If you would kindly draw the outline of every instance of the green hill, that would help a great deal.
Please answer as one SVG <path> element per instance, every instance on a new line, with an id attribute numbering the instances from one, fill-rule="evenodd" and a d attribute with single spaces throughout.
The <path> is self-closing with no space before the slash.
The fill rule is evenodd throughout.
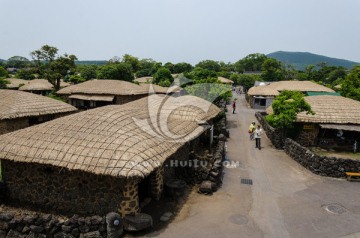
<path id="1" fill-rule="evenodd" d="M 360 63 L 342 59 L 333 58 L 325 56 L 310 53 L 306 52 L 292 52 L 279 51 L 268 54 L 267 57 L 272 58 L 274 58 L 284 63 L 285 64 L 290 64 L 297 68 L 297 69 L 301 70 L 305 69 L 305 67 L 312 64 L 312 65 L 316 65 L 316 64 L 325 62 L 329 66 L 341 66 L 349 69 L 353 67 L 355 65 L 360 65 Z"/>

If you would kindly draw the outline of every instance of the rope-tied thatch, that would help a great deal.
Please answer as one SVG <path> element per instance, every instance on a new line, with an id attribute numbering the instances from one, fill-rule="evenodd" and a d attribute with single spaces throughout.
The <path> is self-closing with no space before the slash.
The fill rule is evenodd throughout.
<path id="1" fill-rule="evenodd" d="M 0 120 L 17 118 L 37 116 L 48 115 L 71 112 L 78 110 L 76 108 L 70 105 L 60 101 L 46 97 L 30 93 L 20 91 L 8 90 L 0 90 Z"/>

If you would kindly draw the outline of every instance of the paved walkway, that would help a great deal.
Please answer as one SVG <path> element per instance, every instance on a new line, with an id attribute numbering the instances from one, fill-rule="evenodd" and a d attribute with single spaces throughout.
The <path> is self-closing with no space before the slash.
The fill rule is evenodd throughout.
<path id="1" fill-rule="evenodd" d="M 238 162 L 240 167 L 234 168 L 226 168 L 222 188 L 212 196 L 199 195 L 195 192 L 191 194 L 187 202 L 174 220 L 164 229 L 148 235 L 146 237 L 184 237 L 188 238 L 213 237 L 274 237 L 278 238 L 287 237 L 360 237 L 360 183 L 317 176 L 308 171 L 291 159 L 282 151 L 274 149 L 265 135 L 262 140 L 263 150 L 255 149 L 255 141 L 249 141 L 247 130 L 250 123 L 255 119 L 253 110 L 248 108 L 243 95 L 239 99 L 236 114 L 228 113 L 228 121 L 231 137 L 228 142 L 228 156 L 230 160 Z M 241 178 L 253 179 L 253 185 L 240 184 Z M 334 214 L 324 209 L 328 204 L 330 211 L 342 214 Z"/>

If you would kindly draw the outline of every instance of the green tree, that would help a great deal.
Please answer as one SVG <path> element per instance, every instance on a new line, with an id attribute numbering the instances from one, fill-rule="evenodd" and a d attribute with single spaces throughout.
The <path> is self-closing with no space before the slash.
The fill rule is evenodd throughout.
<path id="1" fill-rule="evenodd" d="M 6 85 L 10 83 L 8 80 L 1 78 L 0 79 L 0 89 L 5 89 L 8 87 Z"/>
<path id="2" fill-rule="evenodd" d="M 7 60 L 7 67 L 18 68 L 23 68 L 28 67 L 32 65 L 30 61 L 26 58 L 21 56 L 13 56 Z"/>
<path id="3" fill-rule="evenodd" d="M 174 64 L 170 62 L 168 62 L 164 64 L 164 67 L 168 69 L 170 69 L 168 70 L 172 73 L 174 73 Z"/>
<path id="4" fill-rule="evenodd" d="M 70 76 L 69 75 L 68 81 L 69 81 L 75 84 L 81 83 L 87 80 L 79 75 L 75 74 Z"/>
<path id="5" fill-rule="evenodd" d="M 106 65 L 99 67 L 97 73 L 97 78 L 100 79 L 112 79 L 116 80 L 133 81 L 134 77 L 132 73 L 132 69 L 130 65 L 126 63 L 119 62 L 117 63 L 109 63 Z"/>
<path id="6" fill-rule="evenodd" d="M 33 70 L 25 69 L 21 69 L 17 71 L 15 77 L 18 78 L 22 79 L 29 80 L 35 79 L 35 77 L 32 71 Z"/>
<path id="7" fill-rule="evenodd" d="M 202 61 L 195 65 L 195 67 L 198 67 L 212 71 L 219 72 L 221 71 L 221 67 L 219 63 L 215 61 L 211 60 L 206 60 Z"/>
<path id="8" fill-rule="evenodd" d="M 267 58 L 264 54 L 256 53 L 252 54 L 250 54 L 238 61 L 234 64 L 234 70 L 239 73 L 242 73 L 246 71 L 260 71 L 262 70 L 262 66 L 265 61 Z"/>
<path id="9" fill-rule="evenodd" d="M 340 91 L 342 96 L 354 99 L 355 100 L 360 101 L 360 66 L 355 66 L 345 78 L 342 82 Z"/>
<path id="10" fill-rule="evenodd" d="M 183 74 L 188 78 L 194 81 L 199 81 L 210 78 L 217 78 L 217 73 L 214 71 L 206 69 L 199 67 L 195 67 L 193 71 L 189 73 L 188 73 Z"/>
<path id="11" fill-rule="evenodd" d="M 8 77 L 8 73 L 6 69 L 1 66 L 0 67 L 0 78 L 7 78 Z"/>
<path id="12" fill-rule="evenodd" d="M 95 79 L 97 76 L 97 70 L 98 66 L 96 65 L 83 65 L 79 70 L 82 78 L 86 79 L 84 80 L 88 80 Z"/>
<path id="13" fill-rule="evenodd" d="M 71 71 L 74 72 L 76 67 L 75 62 L 78 58 L 74 55 L 70 55 L 66 54 L 59 56 L 58 53 L 58 49 L 55 47 L 47 45 L 43 45 L 40 49 L 31 52 L 31 56 L 34 60 L 36 69 L 40 77 L 46 78 L 49 82 L 53 84 L 56 91 L 60 89 L 60 80 L 70 73 Z"/>
<path id="14" fill-rule="evenodd" d="M 194 67 L 190 64 L 185 62 L 181 62 L 174 65 L 174 71 L 172 72 L 177 73 L 182 73 L 191 72 L 193 68 Z"/>
<path id="15" fill-rule="evenodd" d="M 172 83 L 174 80 L 171 74 L 170 70 L 165 67 L 162 67 L 157 70 L 157 71 L 153 76 L 153 83 L 162 86 L 169 87 Z"/>
<path id="16" fill-rule="evenodd" d="M 255 81 L 261 81 L 261 77 L 259 75 L 247 74 L 234 74 L 229 78 L 232 80 L 238 85 L 244 86 L 243 87 L 246 92 L 247 90 L 248 92 L 249 88 L 253 87 L 255 83 Z"/>
<path id="17" fill-rule="evenodd" d="M 128 54 L 125 54 L 122 59 L 122 62 L 126 63 L 130 65 L 131 65 L 133 72 L 135 72 L 139 70 L 140 68 L 140 62 L 138 58 Z"/>
<path id="18" fill-rule="evenodd" d="M 280 128 L 285 130 L 289 128 L 292 128 L 295 121 L 298 113 L 302 112 L 313 113 L 310 106 L 304 99 L 304 94 L 300 92 L 296 91 L 289 91 L 285 90 L 280 93 L 274 100 L 272 104 L 273 114 L 267 116 L 266 119 L 273 127 Z"/>
<path id="19" fill-rule="evenodd" d="M 285 79 L 284 67 L 283 66 L 280 62 L 275 59 L 271 58 L 269 58 L 265 60 L 262 66 L 262 72 L 261 77 L 263 81 L 279 81 Z"/>

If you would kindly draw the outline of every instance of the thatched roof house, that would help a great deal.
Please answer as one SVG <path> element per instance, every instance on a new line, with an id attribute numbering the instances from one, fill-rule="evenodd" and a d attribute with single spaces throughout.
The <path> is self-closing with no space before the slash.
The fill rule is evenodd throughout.
<path id="1" fill-rule="evenodd" d="M 296 122 L 298 124 L 304 125 L 305 130 L 299 135 L 298 139 L 301 144 L 308 145 L 316 145 L 319 134 L 324 134 L 324 131 L 321 133 L 321 129 L 326 129 L 350 131 L 355 131 L 360 132 L 360 102 L 340 96 L 322 95 L 324 96 L 308 96 L 304 98 L 307 103 L 309 103 L 314 114 L 307 114 L 306 112 L 302 112 L 297 115 Z M 273 110 L 270 106 L 266 111 L 268 114 L 272 114 Z"/>
<path id="2" fill-rule="evenodd" d="M 52 168 L 56 176 L 51 177 L 56 182 L 46 180 L 50 184 L 61 181 L 61 190 L 55 187 L 53 191 L 48 191 L 47 197 L 56 197 L 52 202 L 57 205 L 62 204 L 58 209 L 66 208 L 73 209 L 84 204 L 74 205 L 73 200 L 63 201 L 70 189 L 75 199 L 79 199 L 89 206 L 101 211 L 118 208 L 126 214 L 133 213 L 138 211 L 137 185 L 140 180 L 152 174 L 162 167 L 163 163 L 180 149 L 184 145 L 203 133 L 209 127 L 198 125 L 213 118 L 221 111 L 215 105 L 194 96 L 172 97 L 153 95 L 142 99 L 122 105 L 112 105 L 82 112 L 61 118 L 29 128 L 0 136 L 0 159 L 8 164 L 7 169 L 13 163 L 22 165 L 29 170 L 43 171 L 39 168 Z M 13 193 L 9 197 L 21 198 L 26 202 L 38 203 L 30 199 L 34 196 L 24 196 L 27 191 L 17 190 L 16 187 L 23 186 L 35 190 L 34 184 L 30 175 L 30 184 L 24 185 L 24 180 L 19 181 L 5 170 L 3 175 L 8 177 L 9 186 L 15 187 L 10 189 Z M 89 188 L 84 183 L 81 190 L 72 190 L 79 182 L 79 178 L 89 178 Z M 92 202 L 104 197 L 104 193 L 110 193 L 109 201 L 91 204 Z M 88 193 L 87 189 L 92 189 L 98 185 L 94 181 L 100 181 L 101 189 Z M 107 184 L 109 180 L 109 191 L 105 191 Z M 47 176 L 45 172 L 40 176 Z M 90 178 L 95 175 L 99 177 Z M 38 180 L 42 181 L 39 176 Z"/>
<path id="3" fill-rule="evenodd" d="M 53 86 L 48 80 L 44 79 L 36 79 L 32 80 L 29 80 L 28 83 L 19 88 L 19 90 L 24 91 L 45 95 L 52 91 L 54 87 Z"/>
<path id="4" fill-rule="evenodd" d="M 218 79 L 221 83 L 226 84 L 232 84 L 235 83 L 231 80 L 224 77 L 218 77 Z"/>
<path id="5" fill-rule="evenodd" d="M 304 93 L 309 92 L 334 92 L 334 90 L 310 81 L 280 81 L 278 82 L 274 82 L 270 84 L 266 85 L 253 87 L 249 89 L 248 93 L 249 97 L 249 102 L 251 107 L 257 109 L 265 109 L 270 106 L 274 98 L 282 91 L 286 90 L 295 91 L 299 91 Z"/>
<path id="6" fill-rule="evenodd" d="M 30 126 L 30 125 L 45 121 L 76 111 L 77 109 L 72 106 L 54 99 L 25 92 L 9 90 L 0 90 L 0 134 L 2 134 L 26 127 Z"/>
<path id="7" fill-rule="evenodd" d="M 29 81 L 27 80 L 15 78 L 6 78 L 8 79 L 4 79 L 6 80 L 10 82 L 10 83 L 5 86 L 9 89 L 17 89 L 22 86 L 28 83 Z"/>
<path id="8" fill-rule="evenodd" d="M 148 92 L 147 88 L 130 82 L 118 80 L 92 80 L 82 83 L 78 84 L 67 87 L 60 90 L 56 93 L 66 99 L 68 102 L 76 107 L 84 109 L 114 104 L 122 104 L 139 99 L 145 96 L 147 96 Z"/>

